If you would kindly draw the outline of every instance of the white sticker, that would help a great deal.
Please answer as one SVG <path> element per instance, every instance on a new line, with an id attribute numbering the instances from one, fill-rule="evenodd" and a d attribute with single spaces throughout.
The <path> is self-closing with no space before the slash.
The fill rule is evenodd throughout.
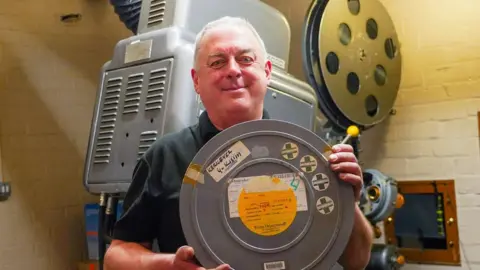
<path id="1" fill-rule="evenodd" d="M 334 209 L 334 204 L 333 200 L 329 197 L 327 196 L 323 196 L 317 200 L 316 206 L 318 211 L 322 214 L 327 215 L 331 213 Z"/>
<path id="2" fill-rule="evenodd" d="M 274 262 L 270 262 L 264 263 L 264 270 L 284 270 L 286 269 L 285 262 L 283 261 L 278 261 Z"/>
<path id="3" fill-rule="evenodd" d="M 153 41 L 152 40 L 148 40 L 140 41 L 138 40 L 133 42 L 126 46 L 126 49 L 124 59 L 124 63 L 128 63 L 141 60 L 149 59 L 151 56 L 152 49 L 152 45 Z"/>
<path id="4" fill-rule="evenodd" d="M 284 144 L 281 151 L 281 155 L 282 155 L 284 159 L 288 160 L 292 160 L 296 158 L 297 158 L 298 154 L 299 154 L 299 150 L 298 146 L 294 143 L 290 142 Z"/>
<path id="5" fill-rule="evenodd" d="M 271 61 L 272 65 L 274 65 L 282 69 L 285 69 L 286 65 L 285 60 L 282 59 L 273 55 L 269 54 L 267 54 L 267 59 Z"/>
<path id="6" fill-rule="evenodd" d="M 329 179 L 327 175 L 323 173 L 319 173 L 315 175 L 314 176 L 312 179 L 312 184 L 315 190 L 319 191 L 323 191 L 327 189 L 328 188 L 330 183 Z"/>
<path id="7" fill-rule="evenodd" d="M 305 185 L 299 175 L 295 173 L 286 173 L 282 174 L 276 174 L 272 175 L 272 179 L 274 177 L 278 178 L 282 181 L 287 184 L 293 189 L 296 196 L 297 202 L 297 212 L 304 211 L 308 210 L 307 198 Z M 241 177 L 232 179 L 228 187 L 228 191 L 229 209 L 230 218 L 235 218 L 239 217 L 238 208 L 238 199 L 241 191 L 244 187 L 253 177 Z"/>
<path id="8" fill-rule="evenodd" d="M 228 149 L 224 152 L 211 164 L 207 167 L 207 171 L 216 182 L 218 182 L 227 174 L 233 169 L 237 166 L 246 158 L 250 155 L 249 149 L 240 141 L 238 141 Z"/>
<path id="9" fill-rule="evenodd" d="M 318 166 L 317 161 L 312 155 L 306 155 L 301 158 L 300 163 L 301 170 L 307 173 L 311 173 L 315 171 L 317 167 Z"/>

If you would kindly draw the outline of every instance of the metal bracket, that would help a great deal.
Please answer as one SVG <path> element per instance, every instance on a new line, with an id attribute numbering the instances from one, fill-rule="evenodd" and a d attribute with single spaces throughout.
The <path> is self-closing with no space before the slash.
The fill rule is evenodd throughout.
<path id="1" fill-rule="evenodd" d="M 11 195 L 11 187 L 10 183 L 6 182 L 0 182 L 0 202 L 8 200 Z"/>

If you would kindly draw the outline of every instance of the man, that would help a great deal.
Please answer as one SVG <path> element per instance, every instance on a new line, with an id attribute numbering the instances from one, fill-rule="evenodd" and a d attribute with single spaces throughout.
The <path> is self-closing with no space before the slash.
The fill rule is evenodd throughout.
<path id="1" fill-rule="evenodd" d="M 132 184 L 125 199 L 125 211 L 123 217 L 117 222 L 112 243 L 105 255 L 105 270 L 137 269 L 168 270 L 172 269 L 195 270 L 205 269 L 195 264 L 194 249 L 188 247 L 182 231 L 179 215 L 179 192 L 187 167 L 199 149 L 210 139 L 224 129 L 241 122 L 268 117 L 268 113 L 263 109 L 264 98 L 272 69 L 271 62 L 267 60 L 264 44 L 254 28 L 243 19 L 226 17 L 208 24 L 199 34 L 196 43 L 194 67 L 191 72 L 195 89 L 207 110 L 200 116 L 199 123 L 174 134 L 166 135 L 156 142 L 139 161 L 134 171 Z M 347 247 L 340 262 L 346 269 L 363 269 L 369 260 L 372 237 L 371 226 L 356 206 L 354 228 Z M 341 179 L 352 184 L 358 199 L 362 181 L 361 170 L 349 145 L 336 145 L 331 159 L 332 169 L 338 172 Z M 150 250 L 153 239 L 158 239 L 160 253 L 154 253 Z M 219 265 L 216 270 L 230 269 L 228 265 Z"/>

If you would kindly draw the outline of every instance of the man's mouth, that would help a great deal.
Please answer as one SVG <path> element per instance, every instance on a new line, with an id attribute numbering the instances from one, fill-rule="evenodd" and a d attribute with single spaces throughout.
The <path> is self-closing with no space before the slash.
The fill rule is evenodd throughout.
<path id="1" fill-rule="evenodd" d="M 245 88 L 245 86 L 233 86 L 231 87 L 224 88 L 221 90 L 226 91 L 235 91 Z"/>

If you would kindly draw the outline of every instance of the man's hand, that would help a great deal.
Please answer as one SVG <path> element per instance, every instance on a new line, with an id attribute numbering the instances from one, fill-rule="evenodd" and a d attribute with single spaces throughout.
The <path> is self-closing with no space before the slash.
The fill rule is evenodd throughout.
<path id="1" fill-rule="evenodd" d="M 194 251 L 192 247 L 186 246 L 181 246 L 177 251 L 173 260 L 173 269 L 177 270 L 208 270 L 203 267 L 198 266 L 194 262 Z M 226 264 L 223 264 L 213 269 L 207 269 L 210 270 L 231 270 L 230 266 Z"/>
<path id="2" fill-rule="evenodd" d="M 361 189 L 363 185 L 363 176 L 361 168 L 358 162 L 356 157 L 353 152 L 353 146 L 346 144 L 340 144 L 332 146 L 332 153 L 329 157 L 329 162 L 330 160 L 332 170 L 338 173 L 340 179 L 349 183 L 353 185 L 356 202 L 360 199 Z"/>
<path id="3" fill-rule="evenodd" d="M 371 226 L 369 222 L 364 216 L 358 205 L 355 205 L 355 219 L 353 229 L 348 243 L 339 261 L 344 269 L 365 269 L 370 259 L 370 252 L 373 239 L 373 234 Z M 339 144 L 332 147 L 332 153 L 329 157 L 332 170 L 339 174 L 340 179 L 349 183 L 354 187 L 354 191 L 356 202 L 360 199 L 361 190 L 363 185 L 363 176 L 361 168 L 353 152 L 353 146 L 346 144 Z"/>

